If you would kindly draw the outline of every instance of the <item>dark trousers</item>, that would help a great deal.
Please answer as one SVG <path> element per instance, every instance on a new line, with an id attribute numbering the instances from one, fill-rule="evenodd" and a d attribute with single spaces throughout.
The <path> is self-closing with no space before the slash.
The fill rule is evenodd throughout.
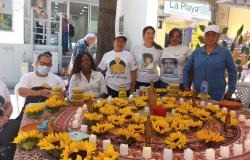
<path id="1" fill-rule="evenodd" d="M 119 92 L 115 90 L 114 90 L 107 86 L 108 91 L 108 95 L 112 96 L 114 98 L 119 96 Z M 128 97 L 130 93 L 130 92 L 128 89 L 126 92 L 126 96 Z"/>
<path id="2" fill-rule="evenodd" d="M 135 86 L 137 90 L 138 88 L 139 90 L 140 86 L 145 86 L 146 87 L 150 86 L 150 83 L 148 83 L 136 81 L 136 86 Z M 158 80 L 158 81 L 152 83 L 154 83 L 154 87 L 157 88 L 164 88 L 160 86 L 162 85 L 162 83 L 161 85 L 162 81 Z"/>
<path id="3" fill-rule="evenodd" d="M 68 52 L 68 32 L 63 32 L 62 35 L 62 50 L 64 54 L 67 52 Z"/>

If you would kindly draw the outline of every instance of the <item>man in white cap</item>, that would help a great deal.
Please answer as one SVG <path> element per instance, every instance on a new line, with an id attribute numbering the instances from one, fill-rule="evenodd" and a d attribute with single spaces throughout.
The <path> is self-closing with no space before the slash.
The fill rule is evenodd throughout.
<path id="1" fill-rule="evenodd" d="M 224 98 L 227 99 L 231 98 L 231 95 L 234 93 L 237 79 L 237 70 L 232 56 L 227 48 L 217 45 L 220 37 L 220 31 L 219 26 L 215 25 L 210 25 L 205 28 L 204 42 L 205 40 L 205 46 L 199 48 L 195 50 L 188 60 L 184 68 L 183 74 L 184 78 L 184 82 L 185 90 L 191 90 L 188 87 L 189 79 L 189 75 L 193 67 L 194 71 L 194 76 L 193 81 L 195 89 L 199 94 L 204 88 L 202 85 L 203 82 L 207 82 L 204 84 L 208 84 L 208 94 L 215 100 L 222 100 L 225 94 Z M 228 80 L 229 89 L 225 92 L 225 88 L 227 84 L 225 80 L 225 71 L 227 70 L 229 75 Z"/>
<path id="2" fill-rule="evenodd" d="M 124 48 L 126 44 L 127 38 L 122 34 L 124 33 L 117 33 L 113 41 L 113 45 L 114 49 L 112 51 L 105 53 L 99 65 L 98 64 L 98 69 L 103 72 L 107 71 L 106 72 L 106 76 L 105 78 L 108 90 L 108 94 L 112 96 L 113 97 L 118 97 L 119 88 L 122 87 L 126 88 L 127 93 L 127 97 L 130 91 L 134 91 L 135 87 L 136 77 L 136 69 L 137 69 L 133 55 L 129 52 L 125 51 Z"/>

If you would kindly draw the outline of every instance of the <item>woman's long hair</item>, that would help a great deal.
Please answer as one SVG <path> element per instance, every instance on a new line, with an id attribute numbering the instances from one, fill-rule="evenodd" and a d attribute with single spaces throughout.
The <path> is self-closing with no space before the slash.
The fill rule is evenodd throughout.
<path id="1" fill-rule="evenodd" d="M 180 36 L 180 43 L 178 44 L 182 44 L 182 35 L 181 30 L 177 28 L 174 28 L 170 30 L 169 34 L 168 43 L 167 41 L 167 46 L 171 45 L 170 44 L 170 40 L 173 36 L 175 32 L 179 32 L 178 33 Z"/>
<path id="2" fill-rule="evenodd" d="M 74 74 L 76 74 L 76 77 L 80 79 L 81 79 L 81 76 L 80 75 L 82 71 L 82 57 L 85 55 L 87 55 L 89 58 L 91 62 L 91 69 L 95 71 L 96 71 L 96 65 L 92 56 L 87 52 L 80 52 L 82 53 L 78 53 L 74 61 L 73 66 L 71 73 L 71 77 Z"/>
<path id="3" fill-rule="evenodd" d="M 143 37 L 145 35 L 146 31 L 150 29 L 153 30 L 153 31 L 155 35 L 155 29 L 151 26 L 146 26 L 143 30 Z M 162 50 L 163 48 L 158 44 L 157 44 L 154 40 L 152 45 L 157 49 Z"/>

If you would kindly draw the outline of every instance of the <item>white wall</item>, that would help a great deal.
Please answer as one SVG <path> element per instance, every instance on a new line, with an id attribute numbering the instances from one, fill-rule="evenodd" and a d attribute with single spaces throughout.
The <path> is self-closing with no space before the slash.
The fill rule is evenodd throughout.
<path id="1" fill-rule="evenodd" d="M 13 30 L 11 31 L 0 31 L 0 43 L 10 43 L 23 44 L 24 38 L 24 27 L 23 22 L 24 24 L 24 18 L 23 14 L 24 14 L 23 0 L 13 0 L 12 4 L 13 6 L 13 13 L 12 26 Z"/>
<path id="2" fill-rule="evenodd" d="M 142 31 L 144 27 L 148 25 L 152 25 L 154 27 L 158 26 L 157 25 L 157 16 L 158 4 L 158 0 L 117 0 L 116 24 L 116 32 L 120 31 L 119 30 L 119 18 L 124 15 L 124 33 L 127 37 L 128 39 L 126 49 L 130 49 L 132 45 L 133 46 L 137 44 L 141 44 L 142 42 Z"/>

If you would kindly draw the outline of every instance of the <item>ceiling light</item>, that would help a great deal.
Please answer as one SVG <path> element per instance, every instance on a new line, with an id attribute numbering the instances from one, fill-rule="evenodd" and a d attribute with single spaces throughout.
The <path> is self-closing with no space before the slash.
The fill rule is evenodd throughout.
<path id="1" fill-rule="evenodd" d="M 55 6 L 55 10 L 56 9 L 59 7 Z"/>
<path id="2" fill-rule="evenodd" d="M 55 4 L 56 5 L 58 5 L 57 1 Z"/>
<path id="3" fill-rule="evenodd" d="M 83 13 L 80 13 L 80 15 L 83 15 Z"/>
<path id="4" fill-rule="evenodd" d="M 86 10 L 81 10 L 83 12 Z"/>
<path id="5" fill-rule="evenodd" d="M 83 8 L 87 9 L 89 7 L 86 6 Z"/>

